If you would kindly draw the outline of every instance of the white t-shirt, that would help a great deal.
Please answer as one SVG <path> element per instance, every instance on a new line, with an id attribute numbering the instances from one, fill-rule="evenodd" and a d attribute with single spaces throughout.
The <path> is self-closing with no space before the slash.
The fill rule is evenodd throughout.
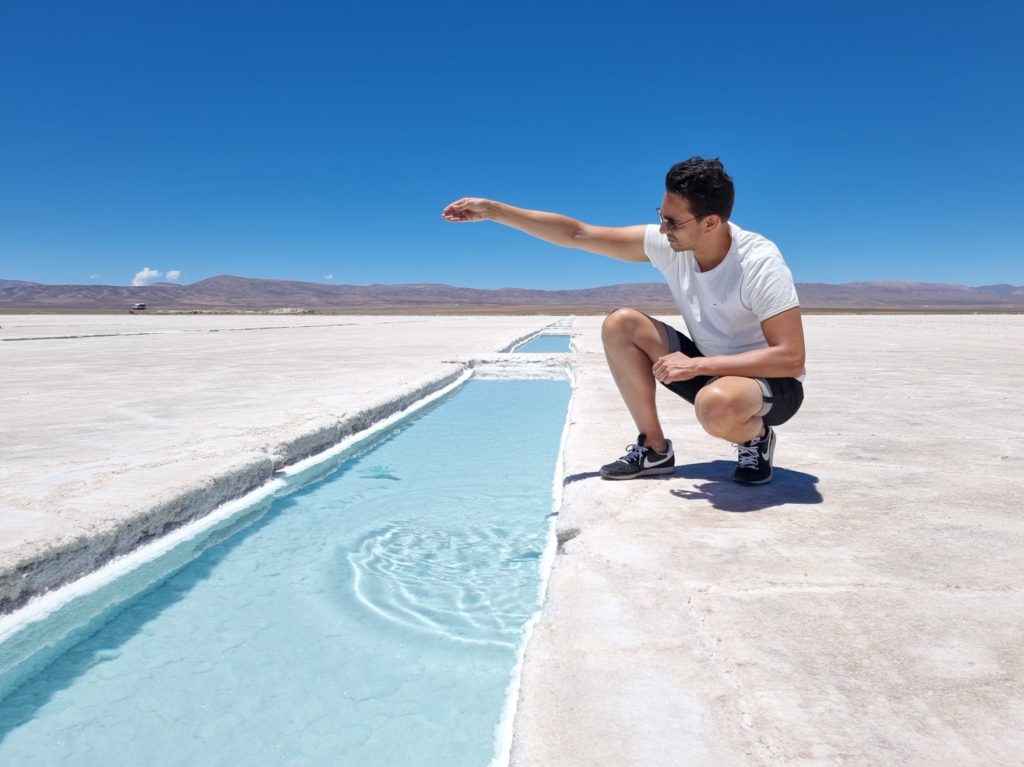
<path id="1" fill-rule="evenodd" d="M 648 225 L 645 232 L 644 250 L 653 265 L 664 274 L 690 336 L 705 356 L 730 355 L 768 347 L 759 322 L 799 305 L 792 275 L 776 245 L 761 235 L 743 230 L 729 221 L 732 243 L 724 260 L 709 272 L 700 272 L 692 251 L 674 252 L 657 225 Z"/>

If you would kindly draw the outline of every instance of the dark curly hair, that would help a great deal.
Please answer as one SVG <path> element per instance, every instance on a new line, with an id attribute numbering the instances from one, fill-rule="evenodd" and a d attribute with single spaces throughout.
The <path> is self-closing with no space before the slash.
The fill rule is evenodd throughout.
<path id="1" fill-rule="evenodd" d="M 666 191 L 684 198 L 689 202 L 693 215 L 699 219 L 715 213 L 724 221 L 728 221 L 734 204 L 734 186 L 731 177 L 726 173 L 723 165 L 718 158 L 709 159 L 695 156 L 673 165 L 666 175 Z"/>

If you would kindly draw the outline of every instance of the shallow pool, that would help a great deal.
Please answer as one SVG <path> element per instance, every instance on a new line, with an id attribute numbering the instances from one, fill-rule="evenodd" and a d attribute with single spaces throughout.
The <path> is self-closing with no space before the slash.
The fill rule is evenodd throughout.
<path id="1" fill-rule="evenodd" d="M 564 381 L 470 381 L 453 394 L 358 450 L 312 469 L 323 478 L 254 508 L 195 544 L 189 562 L 139 595 L 74 629 L 74 644 L 18 686 L 0 701 L 0 765 L 486 765 L 495 753 L 495 738 L 524 625 L 538 608 L 539 562 L 548 540 L 553 475 L 571 387 Z M 61 635 L 76 618 L 66 610 L 50 626 L 35 625 L 35 637 Z M 291 484 L 314 480 L 309 473 Z"/>
<path id="2" fill-rule="evenodd" d="M 538 353 L 565 353 L 570 352 L 570 335 L 539 335 L 530 340 L 518 347 L 514 348 L 513 352 Z"/>

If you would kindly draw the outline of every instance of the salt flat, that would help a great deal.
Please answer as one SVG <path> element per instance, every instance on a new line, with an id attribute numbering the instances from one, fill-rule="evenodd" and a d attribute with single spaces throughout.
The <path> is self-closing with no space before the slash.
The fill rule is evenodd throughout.
<path id="1" fill-rule="evenodd" d="M 1024 764 L 1024 442 L 1019 425 L 1024 419 L 1024 316 L 813 316 L 807 318 L 808 374 L 804 409 L 779 431 L 776 479 L 766 487 L 740 487 L 729 481 L 735 453 L 697 428 L 688 404 L 660 391 L 661 413 L 678 452 L 675 475 L 613 484 L 595 473 L 636 437 L 600 353 L 600 317 L 575 319 L 575 391 L 565 452 L 566 476 L 557 527 L 564 542 L 552 572 L 545 606 L 527 650 L 511 759 L 516 765 L 733 765 Z M 490 355 L 557 317 L 263 317 L 0 317 L 0 597 L 14 605 L 22 594 L 66 576 L 268 478 L 276 466 L 307 454 L 456 376 L 469 358 Z M 483 437 L 458 434 L 455 447 Z"/>

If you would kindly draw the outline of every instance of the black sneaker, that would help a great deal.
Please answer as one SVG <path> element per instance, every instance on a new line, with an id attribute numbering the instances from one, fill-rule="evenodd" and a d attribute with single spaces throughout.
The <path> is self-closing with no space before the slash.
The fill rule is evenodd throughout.
<path id="1" fill-rule="evenodd" d="M 738 450 L 738 458 L 737 467 L 733 476 L 734 481 L 744 484 L 761 484 L 769 482 L 772 477 L 772 461 L 776 440 L 775 431 L 767 425 L 765 435 L 745 443 L 735 445 Z"/>
<path id="2" fill-rule="evenodd" d="M 666 440 L 667 445 L 665 453 L 660 453 L 643 445 L 646 438 L 644 434 L 639 434 L 636 444 L 628 445 L 626 455 L 612 463 L 602 466 L 600 472 L 602 477 L 615 480 L 637 478 L 635 477 L 664 474 L 670 474 L 674 472 L 674 455 L 671 440 Z"/>

